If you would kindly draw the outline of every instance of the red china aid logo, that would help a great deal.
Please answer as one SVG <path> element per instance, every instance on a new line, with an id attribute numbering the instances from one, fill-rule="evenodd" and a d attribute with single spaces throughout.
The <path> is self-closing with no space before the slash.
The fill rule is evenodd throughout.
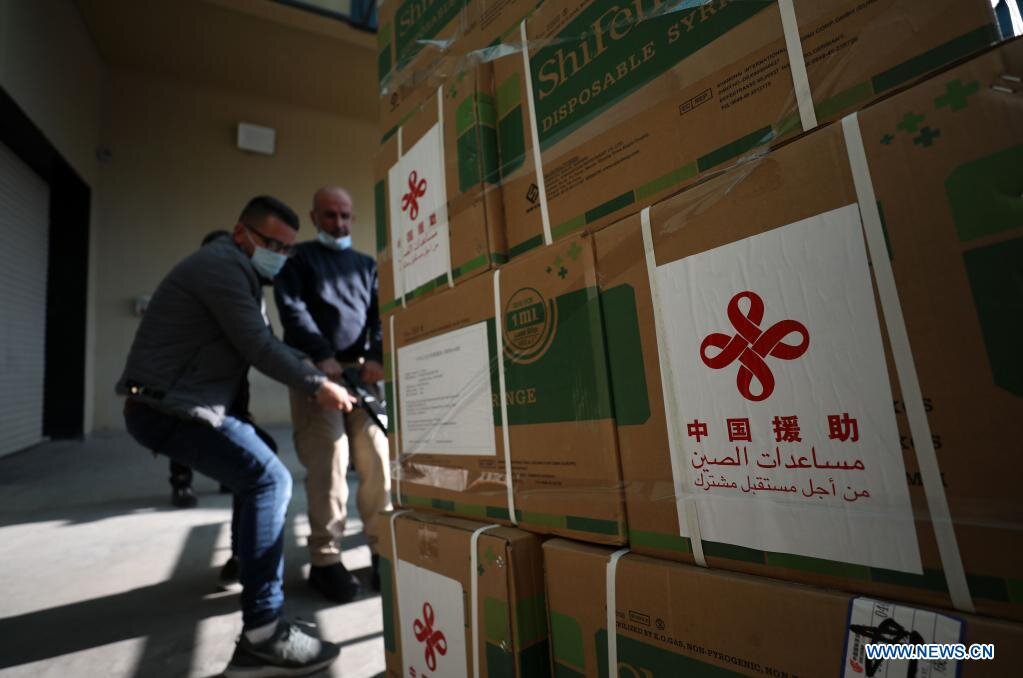
<path id="1" fill-rule="evenodd" d="M 793 360 L 802 356 L 809 347 L 809 335 L 805 326 L 796 320 L 782 320 L 763 330 L 760 326 L 763 320 L 765 306 L 760 296 L 750 290 L 735 295 L 728 304 L 727 314 L 736 334 L 712 333 L 703 340 L 700 350 L 702 360 L 710 369 L 723 369 L 738 359 L 740 366 L 737 376 L 737 387 L 741 395 L 748 400 L 758 402 L 769 398 L 775 389 L 775 378 L 765 359 L 769 356 L 783 360 Z M 791 334 L 796 334 L 799 342 L 794 344 L 783 341 Z M 749 301 L 749 310 L 744 313 L 740 307 L 741 300 Z M 759 383 L 759 392 L 753 393 L 752 388 L 754 379 Z M 717 349 L 717 354 L 711 355 L 709 349 Z"/>
<path id="2" fill-rule="evenodd" d="M 409 211 L 409 218 L 413 221 L 418 218 L 419 210 L 418 200 L 424 196 L 427 188 L 427 183 L 426 179 L 419 179 L 417 171 L 413 170 L 410 174 L 408 180 L 408 185 L 409 191 L 402 196 L 401 208 L 402 212 Z"/>
<path id="3" fill-rule="evenodd" d="M 423 619 L 414 621 L 413 630 L 417 641 L 425 643 L 425 659 L 428 669 L 435 672 L 437 665 L 437 654 L 442 656 L 446 654 L 447 650 L 446 638 L 442 632 L 434 629 L 435 615 L 432 605 L 428 602 L 424 602 L 422 609 Z"/>

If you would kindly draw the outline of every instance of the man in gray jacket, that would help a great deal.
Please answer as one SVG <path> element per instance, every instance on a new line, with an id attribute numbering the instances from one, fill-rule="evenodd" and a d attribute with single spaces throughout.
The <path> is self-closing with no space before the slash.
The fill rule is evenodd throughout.
<path id="1" fill-rule="evenodd" d="M 277 381 L 301 391 L 324 409 L 350 411 L 356 399 L 272 335 L 261 314 L 262 285 L 270 284 L 286 260 L 299 225 L 297 216 L 286 204 L 266 195 L 252 199 L 242 212 L 232 234 L 203 247 L 177 264 L 158 286 L 138 328 L 117 392 L 126 396 L 125 419 L 128 432 L 145 447 L 199 471 L 230 488 L 241 501 L 238 540 L 244 629 L 224 675 L 304 675 L 329 665 L 339 654 L 339 646 L 308 636 L 300 627 L 281 619 L 284 523 L 292 486 L 290 473 L 250 425 L 228 414 L 250 365 Z"/>

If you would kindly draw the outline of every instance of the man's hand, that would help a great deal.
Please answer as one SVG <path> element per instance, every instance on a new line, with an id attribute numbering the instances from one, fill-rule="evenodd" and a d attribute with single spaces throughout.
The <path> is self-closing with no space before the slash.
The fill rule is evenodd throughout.
<path id="1" fill-rule="evenodd" d="M 383 367 L 378 361 L 366 360 L 361 369 L 360 376 L 363 382 L 367 384 L 373 384 L 384 379 L 384 374 Z"/>
<path id="2" fill-rule="evenodd" d="M 314 394 L 314 398 L 318 405 L 327 410 L 340 410 L 346 413 L 351 412 L 358 402 L 357 398 L 349 393 L 346 389 L 329 380 L 324 382 Z"/>
<path id="3" fill-rule="evenodd" d="M 343 368 L 333 356 L 316 363 L 316 365 L 321 371 L 325 373 L 328 378 L 334 381 L 340 380 L 343 374 Z"/>

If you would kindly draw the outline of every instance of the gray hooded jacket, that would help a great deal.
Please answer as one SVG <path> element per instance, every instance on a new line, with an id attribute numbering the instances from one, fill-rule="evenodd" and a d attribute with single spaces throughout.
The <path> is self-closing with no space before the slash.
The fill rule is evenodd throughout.
<path id="1" fill-rule="evenodd" d="M 273 336 L 261 311 L 262 292 L 259 279 L 248 257 L 230 238 L 221 238 L 201 248 L 177 264 L 157 287 L 137 330 L 123 374 L 115 389 L 121 395 L 132 395 L 132 387 L 142 387 L 141 394 L 133 396 L 158 409 L 172 414 L 203 420 L 214 426 L 221 424 L 250 365 L 271 378 L 288 386 L 313 394 L 325 380 L 324 375 L 302 359 L 302 355 Z"/>

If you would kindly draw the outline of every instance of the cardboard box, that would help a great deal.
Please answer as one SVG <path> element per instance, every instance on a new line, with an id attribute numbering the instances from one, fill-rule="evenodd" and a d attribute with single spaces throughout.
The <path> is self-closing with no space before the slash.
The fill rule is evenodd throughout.
<path id="1" fill-rule="evenodd" d="M 719 168 L 802 130 L 778 3 L 772 0 L 711 0 L 681 4 L 651 0 L 610 3 L 587 0 L 562 0 L 543 4 L 527 22 L 531 80 L 525 80 L 521 53 L 500 59 L 495 64 L 506 224 L 511 257 L 546 241 L 541 215 L 542 192 L 546 193 L 552 239 L 585 228 L 595 231 L 678 190 L 709 169 Z M 832 120 L 913 79 L 985 47 L 999 38 L 988 0 L 938 0 L 918 2 L 899 0 L 794 0 L 813 106 L 820 122 Z M 544 179 L 542 188 L 536 176 L 527 86 L 531 82 Z"/>
<path id="2" fill-rule="evenodd" d="M 1014 674 L 1023 658 L 1023 625 L 968 615 L 943 613 L 859 597 L 835 591 L 689 566 L 632 554 L 620 558 L 614 571 L 614 600 L 608 604 L 609 549 L 554 539 L 543 543 L 554 672 L 558 676 L 607 676 L 608 657 L 607 606 L 615 611 L 617 676 L 650 678 L 666 676 L 927 676 L 1000 677 Z M 909 661 L 883 661 L 876 667 L 865 661 L 864 645 L 872 640 L 893 643 L 994 643 L 994 661 L 918 661 L 915 672 L 907 671 Z"/>
<path id="3" fill-rule="evenodd" d="M 381 7 L 381 27 L 378 33 L 381 130 L 385 141 L 438 86 L 450 78 L 488 59 L 486 48 L 518 29 L 518 25 L 536 5 L 536 0 L 405 0 L 401 2 L 390 0 Z"/>
<path id="4" fill-rule="evenodd" d="M 387 675 L 404 678 L 434 676 L 515 676 L 524 678 L 549 675 L 550 665 L 540 538 L 518 529 L 495 526 L 482 530 L 487 524 L 407 512 L 393 513 L 387 523 L 386 542 L 389 552 L 380 558 L 381 591 Z M 474 643 L 480 671 L 474 673 Z"/>
<path id="5" fill-rule="evenodd" d="M 383 313 L 402 303 L 403 294 L 407 303 L 437 288 L 483 272 L 505 260 L 505 242 L 497 165 L 491 69 L 484 63 L 453 79 L 433 93 L 396 135 L 383 144 L 376 159 L 375 184 L 379 294 Z"/>
<path id="6" fill-rule="evenodd" d="M 390 436 L 396 505 L 445 512 L 475 519 L 510 523 L 511 506 L 521 528 L 607 544 L 625 543 L 624 507 L 591 238 L 579 237 L 542 250 L 394 313 L 384 321 L 384 335 L 388 398 L 394 412 Z"/>
<path id="7" fill-rule="evenodd" d="M 476 12 L 469 8 L 475 4 L 470 0 L 384 0 L 378 4 L 378 77 L 383 93 L 391 80 L 396 80 L 411 67 L 415 69 L 427 69 L 432 62 L 439 58 L 464 34 Z"/>
<path id="8" fill-rule="evenodd" d="M 706 180 L 651 208 L 649 218 L 654 271 L 648 270 L 641 213 L 595 235 L 632 549 L 692 563 L 691 535 L 697 527 L 708 565 L 930 605 L 949 606 L 960 556 L 975 610 L 994 616 L 1023 619 L 1023 580 L 1018 562 L 1023 550 L 1023 505 L 1017 485 L 1023 466 L 1017 430 L 1023 415 L 1023 365 L 1017 339 L 1023 309 L 1019 267 L 1023 257 L 1023 220 L 1018 196 L 1023 192 L 1023 95 L 1018 80 L 1002 78 L 1023 72 L 1023 42 L 1013 41 L 858 113 L 859 124 L 874 195 L 857 193 L 843 121 Z M 940 555 L 938 534 L 958 548 Z M 941 518 L 945 494 L 951 521 Z"/>

